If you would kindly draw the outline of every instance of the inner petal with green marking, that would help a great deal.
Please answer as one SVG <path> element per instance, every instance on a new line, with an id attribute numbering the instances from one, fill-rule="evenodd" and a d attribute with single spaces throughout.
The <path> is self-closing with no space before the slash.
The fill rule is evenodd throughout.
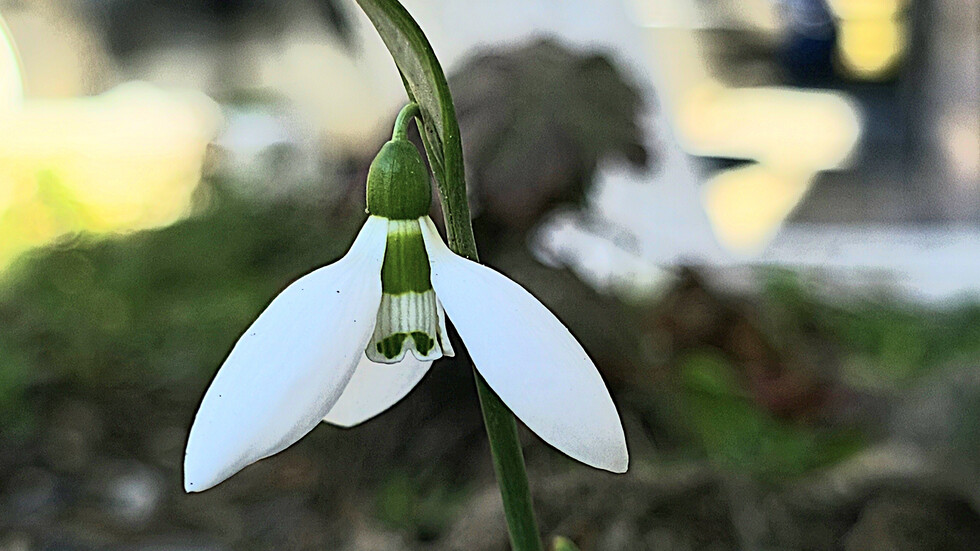
<path id="1" fill-rule="evenodd" d="M 366 349 L 366 355 L 372 361 L 378 363 L 398 363 L 409 350 L 418 360 L 436 360 L 444 355 L 452 356 L 453 352 L 445 333 L 445 316 L 430 282 L 430 270 L 418 219 L 406 220 L 389 220 L 387 243 L 381 274 L 383 292 L 373 336 Z"/>

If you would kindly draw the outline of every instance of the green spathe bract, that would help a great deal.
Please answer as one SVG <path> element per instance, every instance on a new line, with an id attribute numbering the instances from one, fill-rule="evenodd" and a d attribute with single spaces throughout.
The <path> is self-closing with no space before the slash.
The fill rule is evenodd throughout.
<path id="1" fill-rule="evenodd" d="M 394 138 L 383 146 L 371 164 L 367 179 L 367 210 L 370 214 L 384 217 L 394 220 L 413 220 L 428 214 L 431 203 L 431 187 L 427 169 L 415 145 L 406 139 Z"/>

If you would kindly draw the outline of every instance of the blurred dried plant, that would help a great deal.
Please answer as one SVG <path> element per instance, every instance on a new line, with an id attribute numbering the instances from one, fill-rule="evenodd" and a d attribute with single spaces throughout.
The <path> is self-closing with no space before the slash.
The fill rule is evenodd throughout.
<path id="1" fill-rule="evenodd" d="M 607 55 L 594 51 L 576 51 L 552 39 L 541 39 L 527 44 L 481 52 L 463 64 L 450 78 L 460 124 L 472 207 L 477 218 L 503 228 L 526 231 L 552 206 L 563 203 L 580 204 L 589 188 L 598 163 L 606 157 L 620 157 L 637 166 L 646 167 L 650 160 L 638 118 L 646 102 L 641 92 Z"/>

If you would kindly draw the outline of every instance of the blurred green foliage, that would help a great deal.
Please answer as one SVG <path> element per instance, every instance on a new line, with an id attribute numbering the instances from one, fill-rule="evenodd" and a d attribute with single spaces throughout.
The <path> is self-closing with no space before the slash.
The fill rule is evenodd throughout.
<path id="1" fill-rule="evenodd" d="M 805 343 L 809 349 L 791 349 L 783 351 L 790 359 L 795 355 L 817 354 L 812 361 L 821 362 L 825 377 L 838 378 L 840 384 L 852 390 L 894 395 L 925 377 L 961 363 L 974 364 L 980 356 L 980 304 L 964 303 L 937 308 L 906 302 L 892 296 L 828 297 L 807 284 L 801 275 L 787 270 L 766 268 L 761 273 L 764 286 L 759 309 L 768 335 L 777 343 Z M 704 453 L 719 466 L 771 481 L 795 477 L 836 462 L 861 449 L 866 439 L 855 429 L 827 426 L 781 418 L 770 413 L 751 396 L 732 359 L 713 349 L 705 348 L 678 360 L 681 395 L 677 402 L 683 423 L 699 443 Z M 839 371 L 832 365 L 822 364 L 839 362 Z"/>
<path id="2" fill-rule="evenodd" d="M 980 303 L 968 302 L 931 307 L 904 302 L 893 296 L 839 298 L 832 300 L 821 298 L 795 272 L 774 268 L 766 274 L 765 296 L 767 314 L 782 316 L 780 323 L 789 323 L 804 332 L 819 334 L 836 348 L 843 362 L 843 374 L 849 384 L 857 388 L 881 389 L 905 387 L 924 375 L 957 360 L 969 359 L 976 360 L 980 355 Z"/>
<path id="3" fill-rule="evenodd" d="M 838 461 L 861 448 L 863 440 L 859 434 L 850 430 L 822 428 L 795 423 L 777 418 L 763 409 L 744 392 L 729 362 L 721 355 L 705 351 L 692 354 L 680 363 L 683 394 L 679 402 L 683 420 L 701 442 L 708 457 L 723 467 L 770 480 L 790 478 Z"/>
<path id="4" fill-rule="evenodd" d="M 560 536 L 558 536 L 553 539 L 552 544 L 552 551 L 579 551 L 579 549 L 572 541 L 567 538 Z"/>
<path id="5" fill-rule="evenodd" d="M 416 538 L 422 541 L 431 539 L 447 530 L 463 505 L 468 495 L 464 488 L 440 484 L 434 485 L 421 483 L 418 477 L 405 472 L 397 471 L 389 474 L 376 494 L 376 517 L 389 527 L 402 531 L 414 529 Z"/>
<path id="6" fill-rule="evenodd" d="M 196 200 L 196 214 L 167 228 L 112 237 L 78 235 L 22 257 L 5 273 L 0 288 L 0 415 L 3 426 L 17 426 L 29 412 L 22 400 L 31 388 L 46 384 L 67 384 L 75 392 L 88 392 L 115 385 L 137 385 L 150 391 L 160 389 L 194 400 L 239 335 L 277 292 L 295 278 L 342 255 L 350 245 L 364 215 L 330 214 L 323 204 L 283 200 L 276 204 L 259 206 L 226 191 L 220 183 L 204 182 Z"/>

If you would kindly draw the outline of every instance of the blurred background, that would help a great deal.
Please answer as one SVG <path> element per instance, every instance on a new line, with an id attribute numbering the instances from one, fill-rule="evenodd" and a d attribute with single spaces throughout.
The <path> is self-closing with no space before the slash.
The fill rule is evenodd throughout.
<path id="1" fill-rule="evenodd" d="M 545 535 L 566 534 L 584 550 L 841 551 L 972 550 L 980 548 L 980 20 L 977 0 L 406 0 L 448 73 L 462 132 L 474 224 L 482 260 L 526 286 L 564 320 L 596 361 L 622 413 L 632 460 L 628 475 L 610 475 L 573 462 L 521 429 L 540 523 Z M 369 22 L 350 0 L 0 0 L 0 551 L 71 550 L 505 550 L 506 533 L 470 371 L 459 361 L 440 360 L 417 390 L 389 412 L 353 430 L 322 426 L 296 445 L 203 494 L 183 494 L 180 465 L 189 425 L 211 377 L 244 327 L 291 280 L 344 254 L 363 220 L 365 172 L 406 98 L 393 63 Z"/>

